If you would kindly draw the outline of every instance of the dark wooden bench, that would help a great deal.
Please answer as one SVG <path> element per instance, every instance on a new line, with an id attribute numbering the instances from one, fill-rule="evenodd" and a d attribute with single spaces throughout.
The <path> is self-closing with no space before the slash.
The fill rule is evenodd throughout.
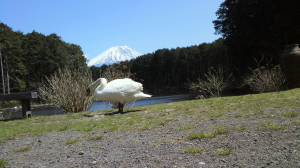
<path id="1" fill-rule="evenodd" d="M 0 101 L 7 101 L 16 100 L 20 100 L 22 105 L 22 112 L 23 118 L 27 118 L 32 116 L 31 107 L 30 99 L 35 98 L 37 98 L 37 92 L 20 92 L 22 93 L 17 93 L 5 95 L 0 95 Z"/>

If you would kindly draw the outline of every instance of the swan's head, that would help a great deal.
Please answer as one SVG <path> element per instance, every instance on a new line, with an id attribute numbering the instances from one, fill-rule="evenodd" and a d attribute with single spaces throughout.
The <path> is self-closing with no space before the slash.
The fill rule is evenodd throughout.
<path id="1" fill-rule="evenodd" d="M 90 86 L 86 91 L 86 96 L 90 96 L 89 95 L 91 91 L 90 90 Z"/>
<path id="2" fill-rule="evenodd" d="M 91 93 L 90 92 L 94 91 L 99 84 L 106 84 L 107 82 L 108 81 L 104 78 L 100 78 L 98 79 L 87 88 L 86 92 L 86 96 L 87 96 Z"/>

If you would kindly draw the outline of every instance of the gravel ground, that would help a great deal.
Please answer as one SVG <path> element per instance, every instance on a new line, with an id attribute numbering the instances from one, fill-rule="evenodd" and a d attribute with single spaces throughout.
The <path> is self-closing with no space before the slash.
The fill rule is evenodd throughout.
<path id="1" fill-rule="evenodd" d="M 237 117 L 236 113 L 226 114 L 222 117 L 216 118 L 204 118 L 197 120 L 193 118 L 178 117 L 164 125 L 145 130 L 117 131 L 110 131 L 102 129 L 95 129 L 89 132 L 67 131 L 54 131 L 48 134 L 41 136 L 29 136 L 19 137 L 13 140 L 9 140 L 4 144 L 0 144 L 0 157 L 7 158 L 7 163 L 4 167 L 62 167 L 139 167 L 245 167 L 300 167 L 300 125 L 291 122 L 296 119 L 299 120 L 299 116 L 295 118 L 285 118 L 280 115 L 281 112 L 290 111 L 295 111 L 300 112 L 300 107 L 291 109 L 282 108 L 278 109 L 265 109 L 264 115 L 256 114 L 257 115 L 249 114 L 246 119 Z M 212 132 L 216 126 L 228 130 L 228 133 L 218 135 L 214 138 L 191 139 L 187 138 L 188 133 L 203 131 Z M 285 126 L 285 128 L 277 130 L 270 129 L 265 126 L 260 126 L 259 123 L 266 123 L 269 122 Z M 183 150 L 188 147 L 199 147 L 203 148 L 203 152 L 194 154 L 186 153 Z M 215 150 L 220 148 L 229 149 L 233 152 L 225 156 L 216 155 Z M 103 134 L 103 139 L 87 141 L 86 133 L 96 135 Z M 195 126 L 194 128 L 185 130 L 179 130 L 174 128 L 185 125 Z M 64 143 L 70 139 L 78 139 L 78 143 L 68 144 Z M 19 152 L 15 150 L 24 147 L 29 147 L 29 151 Z M 248 130 L 241 130 L 233 129 L 237 126 L 245 126 Z M 91 116 L 90 119 L 96 119 Z"/>

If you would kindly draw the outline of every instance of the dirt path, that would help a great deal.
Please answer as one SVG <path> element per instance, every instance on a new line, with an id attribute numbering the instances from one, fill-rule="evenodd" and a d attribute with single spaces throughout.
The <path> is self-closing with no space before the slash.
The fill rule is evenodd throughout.
<path id="1" fill-rule="evenodd" d="M 278 115 L 282 112 L 287 111 L 300 111 L 300 108 L 289 109 L 281 108 L 279 109 L 266 109 L 271 115 L 253 114 L 242 117 L 228 113 L 225 117 L 204 118 L 200 119 L 178 117 L 164 125 L 159 126 L 146 130 L 116 131 L 110 132 L 104 129 L 100 130 L 95 129 L 87 133 L 95 135 L 102 134 L 103 138 L 99 140 L 92 140 L 88 141 L 86 136 L 87 132 L 67 131 L 55 131 L 43 136 L 34 137 L 30 136 L 20 137 L 0 145 L 0 157 L 7 158 L 7 163 L 5 167 L 73 167 L 273 167 L 300 167 L 300 124 L 291 122 L 300 117 L 288 118 Z M 209 132 L 213 132 L 217 129 L 227 130 L 213 138 L 190 139 L 186 136 L 192 132 L 196 133 L 202 131 Z M 203 152 L 193 154 L 184 152 L 184 149 L 190 147 L 199 147 L 203 148 Z M 230 149 L 232 153 L 225 156 L 219 155 L 215 153 L 216 149 Z M 78 139 L 78 142 L 71 144 L 64 143 L 70 139 Z M 28 147 L 28 151 L 16 152 L 24 147 Z M 279 127 L 268 127 L 270 125 Z"/>

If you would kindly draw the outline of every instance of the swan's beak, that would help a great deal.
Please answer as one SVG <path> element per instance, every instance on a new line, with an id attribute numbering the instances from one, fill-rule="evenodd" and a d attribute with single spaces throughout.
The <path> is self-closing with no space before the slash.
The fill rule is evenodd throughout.
<path id="1" fill-rule="evenodd" d="M 90 89 L 89 87 L 86 91 L 86 95 L 87 97 L 90 93 Z"/>

